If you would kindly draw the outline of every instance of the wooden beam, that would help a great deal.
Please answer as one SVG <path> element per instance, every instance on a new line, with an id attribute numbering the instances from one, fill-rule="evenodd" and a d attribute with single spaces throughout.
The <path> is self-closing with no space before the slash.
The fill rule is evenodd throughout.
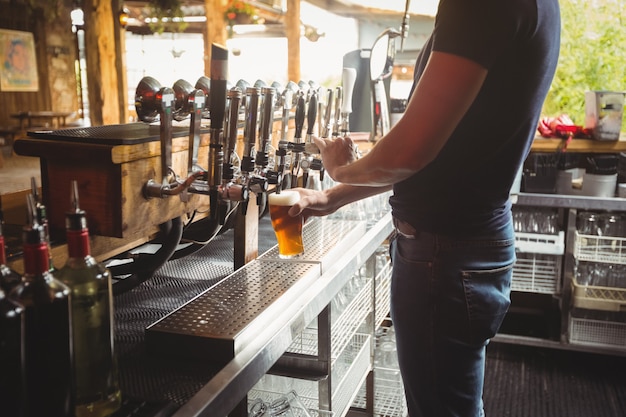
<path id="1" fill-rule="evenodd" d="M 214 43 L 225 45 L 227 39 L 226 26 L 223 15 L 226 9 L 227 0 L 205 0 L 205 9 L 206 23 L 203 31 L 204 41 L 204 75 L 210 78 L 211 57 L 211 45 Z"/>
<path id="2" fill-rule="evenodd" d="M 285 16 L 285 22 L 288 50 L 288 68 L 287 79 L 297 83 L 301 78 L 300 40 L 301 36 L 300 7 L 300 0 L 287 0 L 287 12 Z"/>
<path id="3" fill-rule="evenodd" d="M 84 0 L 83 5 L 85 28 L 85 48 L 88 78 L 87 83 L 89 95 L 89 107 L 91 122 L 94 126 L 120 123 L 118 80 L 116 62 L 116 51 L 112 3 L 108 0 Z"/>

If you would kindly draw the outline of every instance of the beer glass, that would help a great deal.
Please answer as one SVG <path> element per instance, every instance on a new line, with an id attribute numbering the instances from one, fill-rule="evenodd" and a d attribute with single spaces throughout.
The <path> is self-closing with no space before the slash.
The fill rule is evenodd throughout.
<path id="1" fill-rule="evenodd" d="M 268 199 L 271 221 L 277 239 L 278 245 L 279 257 L 287 259 L 295 257 L 304 252 L 302 233 L 303 220 L 301 216 L 292 217 L 288 213 L 289 210 L 300 198 L 299 192 L 292 190 L 284 190 L 279 193 L 275 193 L 269 194 Z"/>

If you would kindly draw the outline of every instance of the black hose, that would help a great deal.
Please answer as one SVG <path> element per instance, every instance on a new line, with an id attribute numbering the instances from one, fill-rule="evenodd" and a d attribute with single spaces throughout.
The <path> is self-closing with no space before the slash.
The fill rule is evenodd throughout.
<path id="1" fill-rule="evenodd" d="M 160 225 L 160 230 L 154 242 L 161 243 L 161 247 L 153 254 L 149 254 L 141 253 L 134 257 L 132 262 L 108 267 L 113 277 L 127 275 L 131 276 L 119 280 L 113 287 L 114 295 L 126 292 L 134 288 L 153 276 L 155 272 L 167 262 L 175 252 L 181 239 L 183 231 L 183 222 L 182 217 L 178 217 Z"/>

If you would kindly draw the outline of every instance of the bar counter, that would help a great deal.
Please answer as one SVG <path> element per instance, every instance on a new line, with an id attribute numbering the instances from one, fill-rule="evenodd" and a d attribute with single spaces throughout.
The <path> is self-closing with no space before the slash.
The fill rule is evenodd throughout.
<path id="1" fill-rule="evenodd" d="M 151 401 L 169 401 L 179 406 L 174 417 L 204 416 L 247 415 L 246 395 L 283 355 L 295 338 L 318 317 L 328 313 L 331 301 L 346 284 L 356 270 L 370 258 L 392 232 L 391 217 L 388 213 L 375 222 L 315 218 L 308 221 L 304 228 L 305 256 L 298 260 L 278 260 L 274 237 L 268 217 L 259 221 L 259 258 L 233 272 L 232 253 L 232 230 L 221 235 L 201 251 L 183 258 L 169 261 L 149 280 L 132 290 L 115 297 L 116 327 L 116 346 L 119 359 L 123 395 Z M 257 305 L 256 297 L 263 297 L 266 291 L 259 291 L 266 282 L 268 286 L 285 285 L 274 290 L 274 299 L 258 310 L 254 317 L 245 318 L 232 333 L 245 341 L 236 347 L 231 358 L 226 357 L 216 349 L 197 349 L 192 346 L 207 346 L 202 336 L 187 343 L 176 343 L 176 335 L 171 339 L 151 336 L 148 327 L 164 327 L 179 312 L 184 315 L 185 308 L 206 299 L 216 301 L 217 309 L 233 300 L 223 292 L 233 290 L 233 298 L 241 298 L 232 305 Z M 277 278 L 282 267 L 283 273 L 297 267 L 305 271 L 300 277 Z M 274 271 L 263 277 L 255 277 L 255 271 L 267 269 Z M 320 399 L 321 410 L 331 405 Z M 227 316 L 222 321 L 242 321 Z M 223 300 L 215 300 L 211 294 L 218 294 Z M 233 317 L 242 311 L 232 311 Z M 268 298 L 273 293 L 267 289 Z"/>

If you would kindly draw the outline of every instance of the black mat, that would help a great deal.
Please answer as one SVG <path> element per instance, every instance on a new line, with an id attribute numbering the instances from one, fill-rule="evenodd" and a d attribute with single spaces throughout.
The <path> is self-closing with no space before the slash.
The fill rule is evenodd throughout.
<path id="1" fill-rule="evenodd" d="M 626 417 L 626 358 L 622 357 L 498 343 L 493 343 L 488 346 L 488 352 L 484 396 L 486 417 Z"/>

